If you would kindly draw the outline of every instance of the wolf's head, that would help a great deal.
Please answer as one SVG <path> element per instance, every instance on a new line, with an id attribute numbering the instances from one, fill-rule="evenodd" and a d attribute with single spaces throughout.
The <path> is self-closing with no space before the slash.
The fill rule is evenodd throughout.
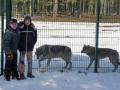
<path id="1" fill-rule="evenodd" d="M 82 49 L 81 53 L 85 53 L 88 54 L 93 52 L 94 49 L 95 48 L 89 45 L 84 45 Z"/>
<path id="2" fill-rule="evenodd" d="M 35 54 L 38 60 L 39 58 L 40 60 L 40 56 L 41 57 L 43 53 L 42 48 L 36 48 L 36 50 Z"/>
<path id="3" fill-rule="evenodd" d="M 35 55 L 37 56 L 37 60 L 38 58 L 39 60 L 45 58 L 45 57 L 48 52 L 48 45 L 43 45 L 43 46 L 36 48 L 36 50 Z"/>

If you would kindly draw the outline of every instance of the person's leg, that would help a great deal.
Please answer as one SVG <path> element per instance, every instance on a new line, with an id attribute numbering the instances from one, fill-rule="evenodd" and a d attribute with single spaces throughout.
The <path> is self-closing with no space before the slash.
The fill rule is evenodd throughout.
<path id="1" fill-rule="evenodd" d="M 21 79 L 25 79 L 24 73 L 25 71 L 25 65 L 24 61 L 25 57 L 25 51 L 20 51 L 20 57 L 18 66 L 18 70 L 20 74 L 20 77 Z"/>
<path id="2" fill-rule="evenodd" d="M 12 69 L 12 76 L 13 80 L 15 77 L 18 81 L 20 79 L 19 76 L 17 68 L 17 54 L 13 54 L 12 67 L 11 65 Z"/>
<path id="3" fill-rule="evenodd" d="M 5 80 L 10 81 L 11 71 L 11 60 L 9 60 L 7 55 L 5 55 L 6 59 L 5 64 L 4 76 Z"/>
<path id="4" fill-rule="evenodd" d="M 27 76 L 31 78 L 34 78 L 36 76 L 32 75 L 32 51 L 28 51 L 30 52 L 27 52 L 27 56 L 28 66 L 28 71 Z"/>

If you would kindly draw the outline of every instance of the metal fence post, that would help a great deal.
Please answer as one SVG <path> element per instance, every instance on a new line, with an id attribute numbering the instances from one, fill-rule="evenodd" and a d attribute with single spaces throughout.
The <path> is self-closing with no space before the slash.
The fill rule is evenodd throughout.
<path id="1" fill-rule="evenodd" d="M 96 5 L 96 34 L 95 38 L 96 36 L 95 47 L 95 65 L 94 72 L 97 73 L 98 71 L 97 67 L 98 65 L 98 48 L 99 34 L 99 20 L 100 16 L 99 18 L 100 12 L 100 0 L 97 0 Z"/>
<path id="2" fill-rule="evenodd" d="M 3 42 L 2 44 L 3 40 L 4 27 L 4 0 L 1 0 L 1 11 L 2 9 L 1 14 L 2 18 L 0 19 L 2 19 L 1 28 L 1 74 L 0 75 L 3 75 L 3 68 L 4 64 L 3 66 L 4 62 L 4 58 L 3 49 Z"/>
<path id="3" fill-rule="evenodd" d="M 4 63 L 4 59 L 3 46 L 3 42 L 2 44 L 3 40 L 4 26 L 4 0 L 1 0 L 2 5 L 1 3 L 2 8 L 1 6 L 2 14 L 2 24 L 1 27 L 2 27 L 1 31 L 2 29 L 1 34 L 1 75 L 3 75 L 3 69 Z M 9 23 L 10 18 L 11 20 L 11 15 L 12 9 L 11 4 L 11 0 L 6 0 L 5 4 L 6 6 L 6 11 L 5 9 L 6 17 L 6 28 Z"/>
<path id="4" fill-rule="evenodd" d="M 5 3 L 6 7 L 6 27 L 8 25 L 12 15 L 11 16 L 12 10 L 12 4 L 11 0 L 6 0 L 6 5 Z"/>

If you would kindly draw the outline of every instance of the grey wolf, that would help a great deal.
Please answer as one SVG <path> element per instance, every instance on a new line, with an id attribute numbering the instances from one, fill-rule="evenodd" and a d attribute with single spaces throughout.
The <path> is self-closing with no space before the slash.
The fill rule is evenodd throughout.
<path id="1" fill-rule="evenodd" d="M 63 59 L 66 63 L 66 66 L 65 64 L 64 68 L 69 69 L 71 69 L 72 65 L 71 58 L 72 52 L 70 48 L 66 46 L 56 45 L 44 45 L 42 46 L 41 46 L 37 48 L 35 53 L 37 57 L 38 60 L 39 58 L 39 65 L 40 67 L 40 62 L 43 60 L 47 59 L 47 63 L 46 68 L 47 66 L 47 69 L 50 64 L 51 59 L 54 58 L 59 58 Z"/>
<path id="2" fill-rule="evenodd" d="M 117 51 L 109 48 L 98 48 L 98 53 L 97 51 L 98 55 L 98 60 L 108 57 L 110 61 L 113 65 L 114 67 L 113 72 L 115 72 L 117 70 L 119 63 L 120 65 L 119 60 L 119 55 Z M 81 53 L 86 53 L 90 58 L 90 62 L 87 68 L 86 69 L 88 70 L 92 64 L 95 59 L 95 47 L 88 45 L 84 45 L 82 49 Z"/>

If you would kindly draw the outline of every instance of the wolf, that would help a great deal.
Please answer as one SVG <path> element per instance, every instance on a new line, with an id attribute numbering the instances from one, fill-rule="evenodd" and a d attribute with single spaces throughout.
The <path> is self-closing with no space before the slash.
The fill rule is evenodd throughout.
<path id="1" fill-rule="evenodd" d="M 68 46 L 54 45 L 44 45 L 42 46 L 41 46 L 37 48 L 36 47 L 36 52 L 35 53 L 38 60 L 39 58 L 39 68 L 40 66 L 40 62 L 46 59 L 47 59 L 47 63 L 46 67 L 47 69 L 50 64 L 52 58 L 60 58 L 64 60 L 66 64 L 63 68 L 68 69 L 68 70 L 71 69 L 72 65 L 71 59 L 72 53 L 71 48 L 67 47 Z"/>
<path id="2" fill-rule="evenodd" d="M 119 59 L 119 55 L 117 51 L 109 48 L 98 48 L 98 53 L 97 51 L 98 55 L 98 60 L 108 57 L 111 63 L 112 63 L 114 67 L 115 68 L 111 71 L 114 72 L 118 69 L 118 65 L 120 65 Z M 90 58 L 90 62 L 87 68 L 86 69 L 88 70 L 92 64 L 95 59 L 95 47 L 88 45 L 84 45 L 82 49 L 81 53 L 86 53 Z"/>

